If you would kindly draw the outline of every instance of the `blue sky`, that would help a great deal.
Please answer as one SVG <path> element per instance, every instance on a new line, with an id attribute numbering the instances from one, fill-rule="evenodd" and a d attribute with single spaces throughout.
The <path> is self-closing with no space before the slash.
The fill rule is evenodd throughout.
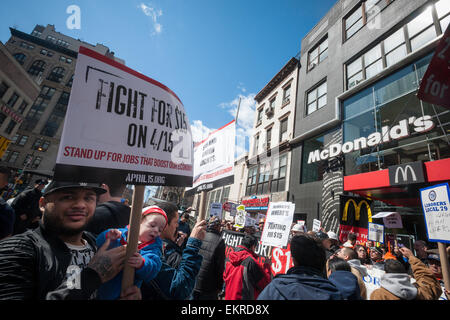
<path id="1" fill-rule="evenodd" d="M 0 13 L 0 39 L 4 44 L 10 37 L 9 27 L 14 27 L 29 34 L 36 24 L 54 24 L 57 31 L 93 44 L 101 43 L 107 46 L 126 62 L 127 66 L 161 82 L 173 90 L 181 99 L 187 112 L 194 136 L 206 135 L 210 130 L 218 128 L 232 120 L 239 98 L 242 98 L 240 116 L 240 134 L 248 131 L 253 123 L 254 97 L 288 61 L 300 51 L 301 40 L 327 12 L 337 0 L 319 0 L 315 1 L 291 0 L 148 0 L 100 0 L 68 1 L 64 0 L 16 1 L 2 1 L 3 9 Z M 70 15 L 65 11 L 69 5 L 77 5 L 81 10 L 81 29 L 67 29 L 66 21 Z"/>

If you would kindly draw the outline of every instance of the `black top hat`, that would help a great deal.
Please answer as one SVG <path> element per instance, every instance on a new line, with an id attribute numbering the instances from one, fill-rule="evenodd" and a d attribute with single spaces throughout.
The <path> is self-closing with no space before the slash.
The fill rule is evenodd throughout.
<path id="1" fill-rule="evenodd" d="M 94 191 L 97 195 L 100 195 L 106 192 L 106 190 L 100 187 L 99 184 L 92 183 L 74 182 L 73 182 L 52 181 L 43 191 L 43 195 L 45 196 L 51 193 L 65 189 L 72 188 L 79 188 L 90 189 Z"/>

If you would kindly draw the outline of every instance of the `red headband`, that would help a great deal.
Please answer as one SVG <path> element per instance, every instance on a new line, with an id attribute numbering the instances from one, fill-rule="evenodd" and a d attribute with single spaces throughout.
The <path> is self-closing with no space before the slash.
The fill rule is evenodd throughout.
<path id="1" fill-rule="evenodd" d="M 168 219 L 166 214 L 165 211 L 160 208 L 156 206 L 151 206 L 143 209 L 142 213 L 142 217 L 144 217 L 148 215 L 149 214 L 154 213 L 162 214 L 166 221 L 166 226 L 168 223 Z"/>

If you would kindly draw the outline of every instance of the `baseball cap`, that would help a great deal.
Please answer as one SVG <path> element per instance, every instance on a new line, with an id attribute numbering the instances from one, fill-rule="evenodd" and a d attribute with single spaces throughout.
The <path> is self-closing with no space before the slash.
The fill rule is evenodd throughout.
<path id="1" fill-rule="evenodd" d="M 316 234 L 316 237 L 322 240 L 327 239 L 329 238 L 327 234 L 328 233 L 326 233 L 322 231 L 318 231 Z"/>
<path id="2" fill-rule="evenodd" d="M 330 231 L 327 233 L 328 237 L 329 238 L 334 240 L 338 240 L 337 234 L 335 232 L 331 231 Z"/>
<path id="3" fill-rule="evenodd" d="M 51 193 L 65 189 L 74 188 L 92 189 L 97 195 L 100 195 L 106 192 L 106 190 L 98 186 L 100 185 L 95 183 L 73 182 L 69 182 L 57 181 L 53 180 L 50 184 L 49 183 L 43 191 L 43 195 L 45 196 Z"/>

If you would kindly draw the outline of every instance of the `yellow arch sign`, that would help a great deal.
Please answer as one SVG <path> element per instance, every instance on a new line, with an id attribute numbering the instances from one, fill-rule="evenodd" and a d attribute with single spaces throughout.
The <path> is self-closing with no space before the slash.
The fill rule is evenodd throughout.
<path id="1" fill-rule="evenodd" d="M 355 200 L 351 199 L 349 199 L 345 204 L 343 212 L 342 221 L 347 221 L 348 212 L 348 208 L 351 203 L 352 203 L 355 209 L 355 220 L 358 221 L 360 220 L 360 212 L 363 204 L 365 204 L 367 209 L 368 218 L 368 222 L 372 222 L 372 214 L 370 206 L 366 200 L 363 200 L 358 203 L 360 204 L 357 204 Z"/>

